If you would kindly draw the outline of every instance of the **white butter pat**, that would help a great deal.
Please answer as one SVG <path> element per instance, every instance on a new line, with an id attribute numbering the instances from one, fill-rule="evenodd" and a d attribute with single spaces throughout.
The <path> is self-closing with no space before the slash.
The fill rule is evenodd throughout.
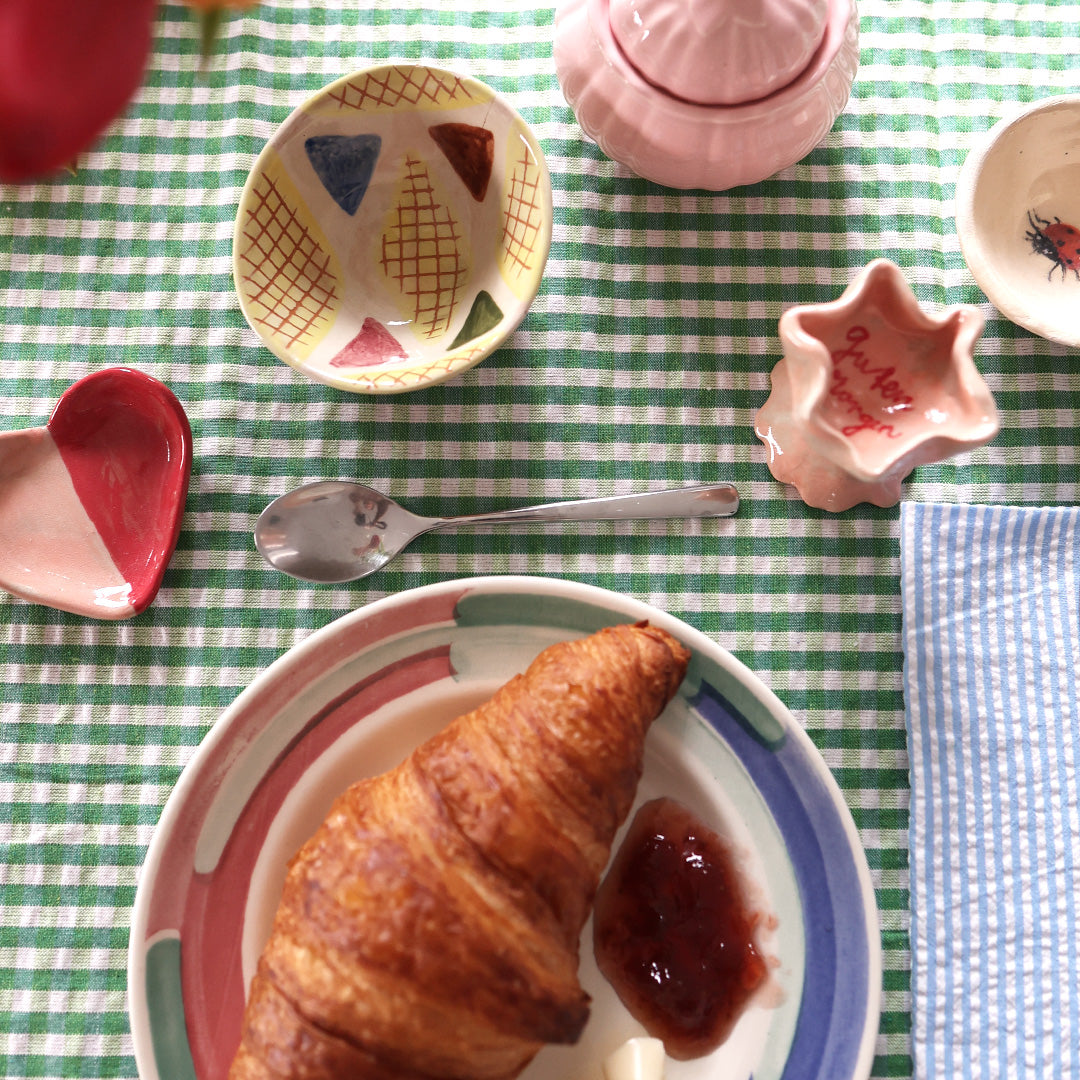
<path id="1" fill-rule="evenodd" d="M 603 1070 L 606 1080 L 662 1080 L 664 1072 L 665 1051 L 663 1042 L 659 1039 L 644 1037 L 635 1037 L 628 1040 L 603 1061 Z"/>

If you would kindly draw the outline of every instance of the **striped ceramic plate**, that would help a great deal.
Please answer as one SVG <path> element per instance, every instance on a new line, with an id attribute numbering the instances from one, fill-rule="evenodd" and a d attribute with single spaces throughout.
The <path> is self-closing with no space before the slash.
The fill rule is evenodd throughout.
<path id="1" fill-rule="evenodd" d="M 845 1080 L 869 1075 L 878 1027 L 881 966 L 877 913 L 866 861 L 840 791 L 812 743 L 778 699 L 744 666 L 702 634 L 658 610 L 599 588 L 541 578 L 491 577 L 442 583 L 381 600 L 339 619 L 285 654 L 236 699 L 197 751 L 164 810 L 140 878 L 131 934 L 129 978 L 132 1029 L 141 1080 L 223 1079 L 239 1038 L 245 992 L 275 909 L 288 859 L 323 818 L 333 797 L 356 778 L 385 771 L 454 716 L 480 703 L 547 645 L 616 623 L 646 619 L 678 636 L 693 651 L 690 669 L 679 695 L 651 730 L 638 801 L 672 794 L 729 839 L 740 856 L 754 898 L 772 918 L 760 946 L 774 960 L 770 992 L 751 1003 L 727 1041 L 707 1058 L 667 1064 L 668 1080 L 730 1078 Z M 591 1020 L 576 1047 L 543 1049 L 524 1075 L 529 1080 L 599 1075 L 600 1061 L 624 1039 L 641 1032 L 594 966 L 590 939 L 582 942 L 582 982 L 594 1000 Z"/>

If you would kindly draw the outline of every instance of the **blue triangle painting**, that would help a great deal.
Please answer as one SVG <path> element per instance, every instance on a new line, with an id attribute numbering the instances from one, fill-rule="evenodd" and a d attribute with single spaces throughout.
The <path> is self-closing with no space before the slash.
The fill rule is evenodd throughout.
<path id="1" fill-rule="evenodd" d="M 364 134 L 356 136 L 326 135 L 309 137 L 305 142 L 305 149 L 310 163 L 326 190 L 338 205 L 350 215 L 354 215 L 368 188 L 381 147 L 381 137 L 373 134 Z"/>

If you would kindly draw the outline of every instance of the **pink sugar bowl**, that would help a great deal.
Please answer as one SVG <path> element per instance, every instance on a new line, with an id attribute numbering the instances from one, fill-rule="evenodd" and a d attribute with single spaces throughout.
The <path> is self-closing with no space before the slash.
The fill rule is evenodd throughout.
<path id="1" fill-rule="evenodd" d="M 858 65 L 858 18 L 854 0 L 568 0 L 556 11 L 554 57 L 561 89 L 583 130 L 610 157 L 646 179 L 675 188 L 719 191 L 762 180 L 801 159 L 821 141 L 847 103 Z"/>

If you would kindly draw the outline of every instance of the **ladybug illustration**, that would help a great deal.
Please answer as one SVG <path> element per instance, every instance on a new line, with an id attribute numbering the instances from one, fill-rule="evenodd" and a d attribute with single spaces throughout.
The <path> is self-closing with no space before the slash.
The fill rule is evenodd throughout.
<path id="1" fill-rule="evenodd" d="M 1080 281 L 1080 230 L 1055 217 L 1053 222 L 1040 217 L 1029 210 L 1027 217 L 1032 230 L 1025 233 L 1025 237 L 1031 244 L 1033 251 L 1050 259 L 1054 264 L 1047 275 L 1050 280 L 1055 269 L 1060 268 L 1063 280 L 1070 269 Z"/>

